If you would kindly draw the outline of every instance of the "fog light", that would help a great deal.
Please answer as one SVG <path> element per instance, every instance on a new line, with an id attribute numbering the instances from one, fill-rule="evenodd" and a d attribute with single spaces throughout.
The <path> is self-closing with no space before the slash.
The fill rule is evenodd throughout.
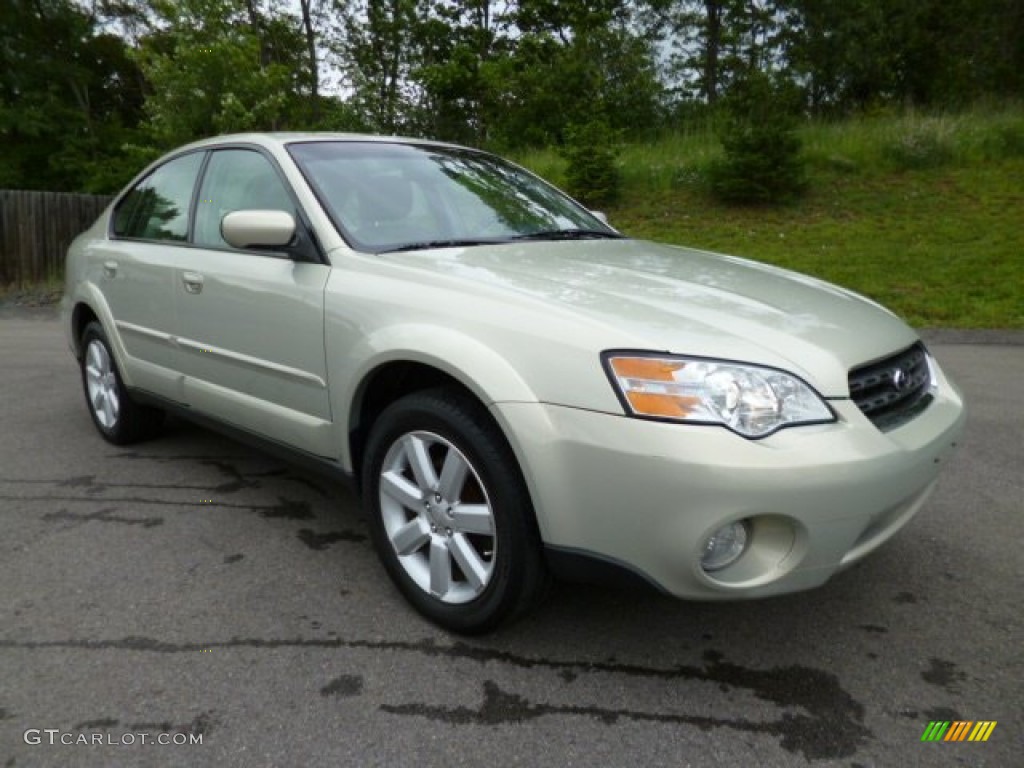
<path id="1" fill-rule="evenodd" d="M 748 541 L 748 524 L 744 521 L 738 521 L 724 526 L 716 531 L 706 542 L 701 562 L 702 567 L 705 571 L 710 572 L 722 569 L 736 561 L 746 549 Z"/>

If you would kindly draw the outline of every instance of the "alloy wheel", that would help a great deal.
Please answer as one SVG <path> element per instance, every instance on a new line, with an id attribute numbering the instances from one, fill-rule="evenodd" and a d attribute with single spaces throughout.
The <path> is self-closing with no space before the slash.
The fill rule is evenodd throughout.
<path id="1" fill-rule="evenodd" d="M 379 497 L 382 523 L 387 537 L 406 573 L 420 589 L 445 603 L 460 604 L 470 602 L 483 593 L 494 574 L 496 551 L 494 511 L 479 475 L 465 455 L 450 441 L 432 432 L 416 431 L 404 434 L 392 443 L 381 466 Z"/>

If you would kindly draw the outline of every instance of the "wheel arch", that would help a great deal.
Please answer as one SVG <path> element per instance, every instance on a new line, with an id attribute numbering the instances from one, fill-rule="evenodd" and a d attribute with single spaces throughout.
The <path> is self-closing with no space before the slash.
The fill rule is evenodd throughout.
<path id="1" fill-rule="evenodd" d="M 488 407 L 492 400 L 458 374 L 430 362 L 402 357 L 396 357 L 375 365 L 361 378 L 352 396 L 348 413 L 348 451 L 353 476 L 359 485 L 366 443 L 375 421 L 385 409 L 398 400 L 412 393 L 430 389 L 443 388 L 475 401 L 487 415 L 513 455 L 520 461 L 511 441 Z"/>
<path id="2" fill-rule="evenodd" d="M 72 347 L 76 358 L 80 359 L 83 353 L 81 342 L 84 331 L 87 325 L 92 322 L 97 322 L 102 325 L 97 315 L 93 310 L 91 306 L 83 301 L 80 301 L 75 304 L 71 313 L 70 322 L 70 330 Z"/>
<path id="3" fill-rule="evenodd" d="M 71 301 L 71 309 L 67 319 L 67 331 L 74 355 L 79 359 L 83 353 L 81 346 L 82 333 L 90 321 L 99 323 L 105 331 L 113 356 L 125 383 L 130 386 L 131 380 L 124 364 L 127 354 L 112 313 L 100 290 L 93 283 L 81 282 L 77 286 Z"/>
<path id="4" fill-rule="evenodd" d="M 431 324 L 398 323 L 384 326 L 360 338 L 346 353 L 335 357 L 328 374 L 332 389 L 332 410 L 343 427 L 342 466 L 358 477 L 360 469 L 361 449 L 375 417 L 394 401 L 414 391 L 440 386 L 454 388 L 473 398 L 488 410 L 493 403 L 502 401 L 537 402 L 537 397 L 514 366 L 495 349 L 470 335 L 453 328 Z M 328 325 L 326 343 L 329 350 L 337 345 Z M 507 443 L 514 444 L 498 425 Z"/>

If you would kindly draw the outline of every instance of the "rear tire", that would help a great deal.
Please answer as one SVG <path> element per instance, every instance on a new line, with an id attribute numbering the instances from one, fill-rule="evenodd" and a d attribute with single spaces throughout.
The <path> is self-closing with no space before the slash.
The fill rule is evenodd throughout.
<path id="1" fill-rule="evenodd" d="M 409 602 L 424 616 L 448 630 L 469 635 L 486 632 L 525 613 L 545 593 L 548 581 L 531 501 L 515 457 L 489 413 L 473 398 L 443 388 L 410 394 L 389 406 L 372 426 L 363 463 L 362 484 L 369 524 L 376 548 L 388 574 Z"/>
<path id="2" fill-rule="evenodd" d="M 118 445 L 130 444 L 154 437 L 159 432 L 164 420 L 164 414 L 161 410 L 139 404 L 132 400 L 123 382 L 104 330 L 98 322 L 90 322 L 83 331 L 81 342 L 82 353 L 80 364 L 83 387 L 90 415 L 98 431 L 108 442 Z"/>

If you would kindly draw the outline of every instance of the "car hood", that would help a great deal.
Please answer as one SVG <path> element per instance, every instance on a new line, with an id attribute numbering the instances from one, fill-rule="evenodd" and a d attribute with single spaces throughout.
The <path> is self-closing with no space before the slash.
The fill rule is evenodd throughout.
<path id="1" fill-rule="evenodd" d="M 566 309 L 601 326 L 596 333 L 601 348 L 624 347 L 745 361 L 787 369 L 806 379 L 826 397 L 848 396 L 847 370 L 910 345 L 918 338 L 899 318 L 870 300 L 817 279 L 740 258 L 634 240 L 589 240 L 506 244 L 388 254 L 385 258 L 412 268 L 468 283 L 478 290 L 496 289 L 537 299 L 533 312 L 546 305 L 563 317 Z"/>

